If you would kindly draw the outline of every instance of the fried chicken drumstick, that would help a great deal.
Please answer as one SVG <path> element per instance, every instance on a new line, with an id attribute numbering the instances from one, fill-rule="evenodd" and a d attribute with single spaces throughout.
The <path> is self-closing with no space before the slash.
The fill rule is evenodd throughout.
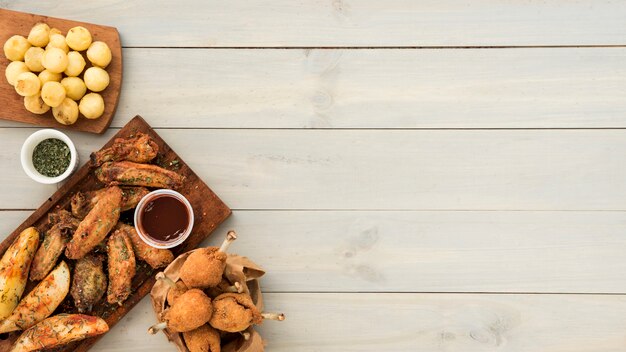
<path id="1" fill-rule="evenodd" d="M 172 171 L 160 167 L 155 165 L 134 163 L 127 161 L 122 161 L 118 162 L 107 162 L 94 171 L 96 176 L 103 183 L 111 185 L 118 185 L 139 186 L 159 188 L 177 189 L 181 187 L 184 181 L 184 176 Z"/>
<path id="2" fill-rule="evenodd" d="M 120 161 L 124 160 L 141 163 L 147 163 L 156 157 L 159 149 L 157 144 L 146 134 L 138 132 L 135 137 L 129 138 L 119 138 L 115 139 L 111 147 L 105 148 L 97 152 L 91 153 L 91 161 L 94 166 L 99 166 L 105 162 L 114 161 Z"/>
<path id="3" fill-rule="evenodd" d="M 120 188 L 115 186 L 107 188 L 91 211 L 87 215 L 80 223 L 73 235 L 72 239 L 67 245 L 65 253 L 69 259 L 78 259 L 84 256 L 100 243 L 113 228 L 119 219 L 122 196 L 122 192 Z"/>
<path id="4" fill-rule="evenodd" d="M 226 264 L 227 255 L 225 252 L 230 245 L 237 237 L 235 231 L 229 231 L 221 247 L 208 247 L 199 249 L 189 255 L 187 259 L 180 269 L 180 277 L 187 287 L 194 288 L 205 288 L 217 286 L 222 281 L 222 277 Z"/>
<path id="5" fill-rule="evenodd" d="M 284 314 L 268 313 L 260 313 L 254 304 L 249 295 L 241 293 L 225 293 L 213 299 L 213 304 L 214 312 L 209 322 L 212 327 L 216 329 L 228 332 L 240 332 L 245 330 L 251 325 L 258 325 L 265 319 L 281 321 L 285 319 Z"/>
<path id="6" fill-rule="evenodd" d="M 72 213 L 76 218 L 83 219 L 92 209 L 99 200 L 102 195 L 106 192 L 106 188 L 102 188 L 91 192 L 78 192 L 71 198 L 71 207 Z M 120 211 L 126 211 L 135 208 L 142 198 L 150 192 L 146 187 L 119 187 L 122 191 L 122 200 L 120 208 Z"/>
<path id="7" fill-rule="evenodd" d="M 196 329 L 205 324 L 211 319 L 213 312 L 213 307 L 211 303 L 211 299 L 202 291 L 198 289 L 191 289 L 181 294 L 170 308 L 165 311 L 163 317 L 164 321 L 151 327 L 148 331 L 151 334 L 155 334 L 160 330 L 166 328 L 171 331 L 176 332 L 187 332 Z"/>
<path id="8" fill-rule="evenodd" d="M 209 325 L 206 324 L 194 330 L 187 332 L 183 332 L 183 337 L 186 345 L 190 352 L 221 352 L 221 340 L 219 332 Z"/>

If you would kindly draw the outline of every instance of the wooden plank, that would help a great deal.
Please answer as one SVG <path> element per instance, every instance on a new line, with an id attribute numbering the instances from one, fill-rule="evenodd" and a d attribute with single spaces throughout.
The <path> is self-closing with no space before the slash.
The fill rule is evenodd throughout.
<path id="1" fill-rule="evenodd" d="M 626 169 L 621 161 L 626 147 L 626 130 L 363 130 L 217 130 L 163 129 L 158 132 L 200 176 L 224 201 L 235 209 L 314 209 L 403 210 L 626 210 Z M 17 153 L 23 141 L 34 129 L 0 129 L 4 147 L 0 152 L 0 161 L 7 171 L 0 186 L 0 209 L 33 209 L 49 196 L 50 187 L 37 185 L 21 172 Z M 79 147 L 80 160 L 86 160 L 91 151 L 99 149 L 111 134 L 112 130 L 103 136 L 72 133 L 71 137 Z"/>
<path id="2" fill-rule="evenodd" d="M 122 52 L 119 34 L 115 28 L 36 15 L 0 9 L 0 43 L 4 43 L 9 38 L 14 35 L 20 35 L 27 37 L 32 27 L 37 23 L 43 22 L 54 28 L 58 28 L 65 36 L 71 27 L 84 26 L 91 32 L 94 41 L 103 41 L 110 47 L 112 54 L 112 60 L 106 69 L 110 78 L 110 84 L 101 94 L 104 100 L 105 108 L 103 115 L 96 120 L 90 120 L 81 115 L 76 123 L 68 126 L 58 123 L 54 118 L 51 109 L 46 114 L 40 115 L 31 113 L 24 108 L 24 98 L 18 95 L 12 86 L 3 79 L 0 85 L 0 104 L 3 108 L 0 114 L 0 119 L 8 120 L 47 127 L 97 133 L 103 133 L 109 126 L 114 116 L 120 96 L 122 79 Z M 2 55 L 0 59 L 0 72 L 4 72 L 10 61 Z M 86 56 L 86 52 L 82 52 L 87 64 L 86 69 L 92 66 Z"/>
<path id="3" fill-rule="evenodd" d="M 626 242 L 623 235 L 626 231 L 626 212 L 422 212 L 249 211 L 235 211 L 233 216 L 226 221 L 204 245 L 220 245 L 223 233 L 234 228 L 240 236 L 232 248 L 232 252 L 251 257 L 268 271 L 262 281 L 265 292 L 536 292 L 579 293 L 626 293 L 626 284 L 623 279 L 626 268 Z M 27 216 L 26 212 L 0 212 L 0 235 L 4 236 Z"/>
<path id="4" fill-rule="evenodd" d="M 622 352 L 626 346 L 624 340 L 626 301 L 625 296 L 553 295 L 497 295 L 389 294 L 268 294 L 264 296 L 267 309 L 285 311 L 287 318 L 283 323 L 266 322 L 258 329 L 267 341 L 267 350 L 272 351 L 406 351 L 428 352 L 445 351 L 485 352 L 490 351 L 529 352 L 543 351 L 558 352 L 589 351 Z M 148 336 L 145 329 L 157 320 L 145 298 L 132 312 L 93 348 L 94 352 L 126 352 L 131 345 L 136 352 L 168 352 L 174 349 L 163 336 Z"/>
<path id="5" fill-rule="evenodd" d="M 244 1 L 193 0 L 182 2 L 165 2 L 156 6 L 149 0 L 134 1 L 129 3 L 110 0 L 98 2 L 97 6 L 91 3 L 62 0 L 51 2 L 35 2 L 27 0 L 2 0 L 0 7 L 116 26 L 121 30 L 124 46 L 230 47 L 355 46 L 476 46 L 543 45 L 625 45 L 626 25 L 623 20 L 626 16 L 626 3 L 619 1 L 602 0 L 566 1 L 554 1 L 434 0 L 392 0 L 388 1 L 364 0 L 355 1 L 343 0 L 325 1 L 311 0 L 295 2 L 287 0 Z"/>
<path id="6" fill-rule="evenodd" d="M 577 128 L 626 127 L 626 48 L 580 49 L 463 50 L 195 50 L 173 49 L 124 49 L 126 70 L 124 89 L 113 125 L 120 128 L 136 113 L 148 116 L 153 127 L 283 128 Z"/>

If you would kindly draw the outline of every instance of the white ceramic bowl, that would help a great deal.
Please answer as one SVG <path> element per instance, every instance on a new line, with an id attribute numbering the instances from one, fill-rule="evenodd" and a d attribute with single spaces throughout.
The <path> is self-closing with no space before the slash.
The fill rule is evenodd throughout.
<path id="1" fill-rule="evenodd" d="M 185 241 L 189 236 L 193 228 L 194 222 L 194 214 L 192 206 L 184 196 L 178 192 L 167 189 L 160 189 L 149 193 L 143 197 L 136 207 L 134 214 L 134 220 L 135 228 L 141 239 L 147 244 L 155 248 L 164 249 L 176 247 Z M 140 215 L 148 202 L 162 195 L 172 196 L 182 202 L 187 208 L 189 216 L 189 225 L 183 234 L 174 241 L 164 242 L 157 241 L 152 238 L 143 232 L 142 229 Z"/>
<path id="2" fill-rule="evenodd" d="M 78 155 L 75 146 L 68 136 L 61 132 L 53 129 L 43 129 L 34 133 L 27 138 L 24 143 L 21 150 L 21 163 L 25 172 L 29 177 L 37 182 L 44 184 L 53 184 L 58 183 L 66 179 L 74 172 L 78 165 Z M 71 156 L 69 165 L 66 171 L 62 174 L 56 177 L 50 177 L 43 175 L 36 170 L 32 161 L 32 155 L 35 148 L 40 142 L 50 138 L 55 138 L 61 140 L 69 147 Z"/>

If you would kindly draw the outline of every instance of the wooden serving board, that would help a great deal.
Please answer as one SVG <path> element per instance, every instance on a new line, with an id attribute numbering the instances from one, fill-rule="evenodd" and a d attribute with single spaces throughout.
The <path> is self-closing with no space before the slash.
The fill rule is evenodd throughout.
<path id="1" fill-rule="evenodd" d="M 32 114 L 24 108 L 23 99 L 6 80 L 4 74 L 7 66 L 10 62 L 1 51 L 0 58 L 0 68 L 2 75 L 0 86 L 0 105 L 2 109 L 0 113 L 0 119 L 22 122 L 41 126 L 96 133 L 103 133 L 109 126 L 117 108 L 122 82 L 122 49 L 119 34 L 116 28 L 26 13 L 0 9 L 0 42 L 3 46 L 7 39 L 14 35 L 20 35 L 27 37 L 33 25 L 39 22 L 47 23 L 51 28 L 58 28 L 65 36 L 70 28 L 77 26 L 82 26 L 88 29 L 91 33 L 94 41 L 98 40 L 107 43 L 112 53 L 112 61 L 106 69 L 110 77 L 110 85 L 101 93 L 105 103 L 105 112 L 99 119 L 90 120 L 80 116 L 75 124 L 67 126 L 56 122 L 52 114 L 52 110 L 42 115 Z M 85 69 L 91 66 L 89 62 L 85 56 L 86 65 Z"/>
<path id="2" fill-rule="evenodd" d="M 139 132 L 147 133 L 155 140 L 159 147 L 159 152 L 155 164 L 175 171 L 185 176 L 186 180 L 182 188 L 177 190 L 189 200 L 193 208 L 195 220 L 193 231 L 183 244 L 173 249 L 175 256 L 195 248 L 221 223 L 230 215 L 231 211 L 191 169 L 178 156 L 140 116 L 136 116 L 109 141 L 103 148 L 109 146 L 115 138 L 129 137 Z M 48 212 L 61 208 L 69 209 L 70 198 L 78 191 L 88 191 L 104 187 L 94 175 L 92 166 L 88 163 L 82 167 L 57 191 L 0 244 L 0 253 L 4 253 L 22 230 L 31 226 L 43 228 L 47 221 Z M 150 291 L 155 281 L 154 276 L 158 271 L 151 268 L 144 262 L 137 260 L 137 272 L 133 280 L 131 296 L 126 300 L 122 306 L 109 305 L 104 297 L 91 314 L 101 316 L 112 327 Z M 64 352 L 77 351 L 87 351 L 100 337 L 96 337 L 67 345 L 55 350 Z M 70 294 L 54 313 L 76 313 Z M 8 337 L 0 341 L 0 351 L 9 351 L 12 344 L 18 337 L 20 333 L 11 333 Z M 129 219 L 132 223 L 132 210 L 122 213 L 120 221 Z M 30 282 L 24 294 L 28 292 L 36 283 Z M 146 338 L 151 338 L 147 333 L 148 325 L 146 331 Z M 68 263 L 72 266 L 71 261 L 65 259 Z"/>

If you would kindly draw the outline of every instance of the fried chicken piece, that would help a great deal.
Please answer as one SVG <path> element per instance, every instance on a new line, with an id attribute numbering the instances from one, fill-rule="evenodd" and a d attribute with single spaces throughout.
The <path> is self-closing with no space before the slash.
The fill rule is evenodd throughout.
<path id="1" fill-rule="evenodd" d="M 152 326 L 148 331 L 153 334 L 162 329 L 166 328 L 171 331 L 176 332 L 187 332 L 196 329 L 205 324 L 210 320 L 213 313 L 213 309 L 210 298 L 203 292 L 198 289 L 190 289 L 181 295 L 174 303 L 164 314 L 164 322 Z"/>
<path id="2" fill-rule="evenodd" d="M 70 293 L 74 300 L 74 304 L 80 313 L 91 311 L 93 306 L 102 298 L 107 288 L 107 279 L 103 269 L 103 265 L 102 261 L 99 257 L 92 254 L 89 254 L 78 260 L 75 265 L 72 284 Z"/>
<path id="3" fill-rule="evenodd" d="M 106 184 L 113 185 L 119 185 L 140 186 L 160 188 L 176 189 L 181 187 L 185 177 L 173 171 L 171 171 L 155 165 L 142 164 L 125 161 L 119 162 L 107 162 L 94 171 L 100 181 Z"/>
<path id="4" fill-rule="evenodd" d="M 132 279 L 135 274 L 136 266 L 135 257 L 132 248 L 132 243 L 126 234 L 122 231 L 116 230 L 110 237 L 107 244 L 108 260 L 108 266 L 109 282 L 107 294 L 107 300 L 110 304 L 117 303 L 120 305 L 127 299 L 131 292 Z"/>
<path id="5" fill-rule="evenodd" d="M 122 192 L 119 187 L 110 187 L 102 195 L 94 207 L 81 222 L 73 235 L 72 239 L 67 245 L 65 253 L 69 259 L 78 259 L 83 257 L 101 242 L 111 230 L 119 220 Z"/>
<path id="6" fill-rule="evenodd" d="M 91 154 L 91 161 L 94 166 L 99 166 L 105 162 L 114 161 L 120 161 L 124 160 L 141 163 L 147 163 L 156 157 L 159 149 L 155 141 L 153 140 L 146 134 L 138 132 L 135 137 L 129 138 L 116 138 L 111 146 Z"/>
<path id="7" fill-rule="evenodd" d="M 155 279 L 162 281 L 167 284 L 170 288 L 167 294 L 167 302 L 171 307 L 177 299 L 184 293 L 188 290 L 188 287 L 180 280 L 176 282 L 169 278 L 162 272 L 161 272 L 156 275 Z"/>
<path id="8" fill-rule="evenodd" d="M 100 198 L 107 190 L 105 187 L 91 192 L 78 192 L 71 198 L 71 204 L 72 214 L 76 217 L 81 219 L 85 217 L 89 212 L 93 208 Z M 126 211 L 135 208 L 141 199 L 151 191 L 144 187 L 119 187 L 122 191 L 122 199 L 120 211 Z"/>
<path id="9" fill-rule="evenodd" d="M 221 282 L 217 286 L 211 287 L 205 290 L 205 292 L 209 297 L 214 298 L 224 293 L 243 293 L 243 287 L 238 281 L 232 284 L 224 277 Z"/>
<path id="10" fill-rule="evenodd" d="M 30 281 L 38 281 L 44 279 L 49 272 L 53 269 L 64 250 L 71 234 L 71 232 L 75 230 L 79 224 L 79 220 L 75 219 L 69 212 L 64 210 L 48 214 L 49 222 L 53 224 L 51 228 L 45 233 L 43 241 L 35 254 L 30 271 Z"/>
<path id="11" fill-rule="evenodd" d="M 187 332 L 183 332 L 183 337 L 186 345 L 190 352 L 221 352 L 221 340 L 219 332 L 209 325 L 206 324 L 194 330 Z"/>
<path id="12" fill-rule="evenodd" d="M 260 324 L 263 319 L 261 314 L 256 307 L 249 295 L 236 293 L 224 293 L 214 299 L 213 303 L 214 309 L 214 313 L 209 322 L 211 326 L 219 330 L 230 332 L 239 332 L 245 330 L 252 324 Z"/>
<path id="13" fill-rule="evenodd" d="M 151 267 L 155 269 L 166 266 L 174 260 L 174 256 L 170 250 L 166 249 L 161 249 L 155 248 L 145 243 L 139 236 L 134 227 L 120 222 L 117 224 L 116 228 L 126 234 L 130 240 L 135 254 L 138 258 L 148 263 Z"/>
<path id="14" fill-rule="evenodd" d="M 220 248 L 216 247 L 208 247 L 199 249 L 189 255 L 187 259 L 181 267 L 180 272 L 180 278 L 189 288 L 205 288 L 217 286 L 222 280 L 222 276 L 225 268 L 227 255 L 225 252 L 231 243 L 237 238 L 234 231 L 229 231 L 225 240 Z"/>

